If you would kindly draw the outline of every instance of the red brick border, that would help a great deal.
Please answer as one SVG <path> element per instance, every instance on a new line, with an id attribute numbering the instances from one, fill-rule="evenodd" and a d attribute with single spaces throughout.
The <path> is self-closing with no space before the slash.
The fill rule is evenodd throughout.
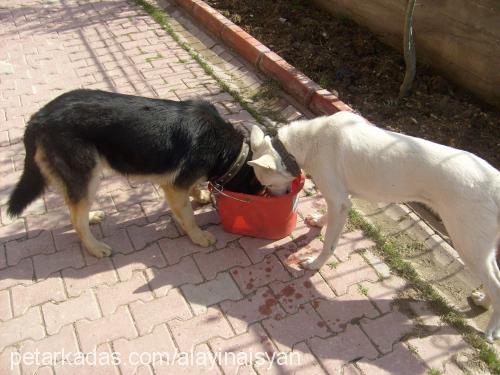
<path id="1" fill-rule="evenodd" d="M 238 26 L 229 20 L 213 8 L 201 0 L 175 0 L 183 9 L 213 34 L 219 38 L 248 62 L 268 76 L 280 82 L 285 91 L 316 114 L 321 115 L 329 115 L 342 110 L 352 111 L 352 109 L 329 91 L 324 89 L 304 74 Z"/>

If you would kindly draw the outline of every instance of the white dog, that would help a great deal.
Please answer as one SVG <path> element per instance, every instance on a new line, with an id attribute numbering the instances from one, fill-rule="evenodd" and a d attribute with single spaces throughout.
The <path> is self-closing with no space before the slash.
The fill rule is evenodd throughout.
<path id="1" fill-rule="evenodd" d="M 317 258 L 306 260 L 304 266 L 311 269 L 319 269 L 333 253 L 351 207 L 350 196 L 378 202 L 395 202 L 416 201 L 428 205 L 440 215 L 460 256 L 482 282 L 490 298 L 494 311 L 486 332 L 486 338 L 490 341 L 500 336 L 500 272 L 496 262 L 496 250 L 500 240 L 500 173 L 488 163 L 470 153 L 417 138 L 383 130 L 368 123 L 364 118 L 350 112 L 340 112 L 331 116 L 293 122 L 279 129 L 277 137 L 286 150 L 275 147 L 276 141 L 267 136 L 256 126 L 252 129 L 251 142 L 254 159 L 248 163 L 254 167 L 257 178 L 274 194 L 284 194 L 294 176 L 289 173 L 290 154 L 295 158 L 298 165 L 312 177 L 327 203 L 327 213 L 312 223 L 327 226 L 323 250 Z"/>

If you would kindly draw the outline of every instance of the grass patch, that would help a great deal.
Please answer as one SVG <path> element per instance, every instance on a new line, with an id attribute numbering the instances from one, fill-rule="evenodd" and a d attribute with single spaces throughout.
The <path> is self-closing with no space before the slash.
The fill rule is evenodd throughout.
<path id="1" fill-rule="evenodd" d="M 291 9 L 297 10 L 299 11 L 304 10 L 304 9 L 308 4 L 302 0 L 289 0 L 289 5 Z"/>
<path id="2" fill-rule="evenodd" d="M 157 52 L 156 56 L 145 58 L 146 62 L 150 62 L 155 60 L 162 59 L 163 57 L 163 55 L 161 53 Z"/>
<path id="3" fill-rule="evenodd" d="M 365 286 L 361 284 L 359 284 L 357 285 L 359 293 L 365 296 L 368 296 L 368 288 Z"/>
<path id="4" fill-rule="evenodd" d="M 279 94 L 282 89 L 281 83 L 271 78 L 267 78 L 263 83 L 259 89 L 251 98 L 252 100 L 256 101 L 264 99 L 271 99 L 279 95 Z"/>
<path id="5" fill-rule="evenodd" d="M 329 78 L 324 76 L 320 78 L 318 83 L 323 87 L 334 87 L 335 83 L 333 82 L 332 82 L 331 78 Z"/>
<path id="6" fill-rule="evenodd" d="M 247 100 L 245 100 L 239 92 L 231 87 L 219 77 L 216 75 L 213 69 L 202 56 L 187 43 L 182 40 L 174 29 L 169 21 L 170 17 L 166 15 L 163 10 L 145 0 L 131 0 L 136 4 L 142 7 L 175 41 L 183 49 L 202 67 L 206 74 L 212 76 L 222 90 L 228 93 L 238 101 L 242 108 L 252 115 L 261 125 L 265 125 L 263 118 L 257 110 L 251 106 Z"/>
<path id="7" fill-rule="evenodd" d="M 418 350 L 417 347 L 413 346 L 415 345 L 407 344 L 408 350 L 414 354 L 418 354 Z"/>
<path id="8" fill-rule="evenodd" d="M 336 269 L 339 263 L 340 262 L 335 261 L 331 261 L 333 262 L 327 263 L 327 266 L 331 267 L 329 268 L 332 269 Z"/>
<path id="9" fill-rule="evenodd" d="M 349 221 L 352 226 L 361 230 L 376 243 L 376 251 L 395 273 L 409 281 L 411 285 L 415 290 L 420 298 L 428 302 L 433 311 L 440 316 L 443 321 L 457 330 L 471 346 L 478 350 L 480 359 L 488 366 L 491 373 L 500 375 L 500 361 L 496 352 L 487 342 L 482 335 L 479 335 L 474 329 L 467 325 L 464 315 L 450 307 L 442 296 L 438 294 L 432 286 L 421 278 L 411 264 L 403 259 L 400 249 L 401 245 L 397 238 L 393 237 L 385 236 L 381 233 L 380 229 L 369 223 L 355 210 L 351 209 L 349 213 Z M 410 246 L 414 247 L 414 251 L 421 251 L 423 245 L 415 241 L 413 244 L 402 246 Z"/>
<path id="10" fill-rule="evenodd" d="M 284 91 L 280 82 L 271 78 L 266 78 L 259 88 L 254 94 L 249 97 L 252 102 L 259 102 L 259 112 L 263 115 L 269 118 L 273 121 L 277 123 L 286 123 L 287 120 L 278 112 L 275 111 L 270 104 L 275 98 L 279 97 L 281 92 Z M 273 132 L 277 132 L 277 127 L 268 129 L 268 131 Z"/>

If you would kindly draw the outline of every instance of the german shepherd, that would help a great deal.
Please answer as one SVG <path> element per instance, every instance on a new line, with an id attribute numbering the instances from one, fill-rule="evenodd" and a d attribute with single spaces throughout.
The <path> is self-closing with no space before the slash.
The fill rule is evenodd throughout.
<path id="1" fill-rule="evenodd" d="M 8 202 L 8 212 L 10 216 L 17 216 L 50 185 L 61 193 L 69 209 L 71 221 L 83 244 L 91 254 L 97 257 L 109 256 L 112 248 L 97 240 L 90 231 L 89 224 L 100 222 L 104 216 L 103 212 L 88 212 L 94 199 L 102 167 L 108 167 L 120 174 L 153 182 L 161 187 L 176 220 L 195 244 L 206 247 L 212 245 L 216 240 L 212 234 L 199 228 L 195 222 L 189 196 L 205 203 L 209 201 L 209 193 L 198 188 L 199 182 L 216 180 L 225 174 L 239 156 L 244 142 L 244 134 L 222 118 L 214 106 L 207 102 L 198 100 L 180 101 L 162 100 L 95 90 L 81 90 L 68 92 L 52 100 L 31 117 L 24 134 L 26 154 L 23 173 Z M 251 194 L 259 192 L 263 188 L 256 178 L 252 167 L 243 162 L 241 168 L 226 184 L 226 189 Z"/>

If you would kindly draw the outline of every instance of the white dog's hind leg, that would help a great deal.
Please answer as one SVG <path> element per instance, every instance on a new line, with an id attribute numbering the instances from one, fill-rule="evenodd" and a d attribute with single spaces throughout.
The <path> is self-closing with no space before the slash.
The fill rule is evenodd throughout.
<path id="1" fill-rule="evenodd" d="M 478 271 L 485 274 L 477 275 L 484 279 L 485 287 L 488 296 L 491 301 L 491 305 L 493 309 L 493 312 L 486 330 L 485 334 L 487 341 L 492 342 L 496 339 L 500 338 L 500 284 L 498 266 L 496 262 L 496 245 L 490 256 L 483 261 L 485 270 L 480 270 Z"/>
<path id="2" fill-rule="evenodd" d="M 348 212 L 352 204 L 346 195 L 346 197 L 334 202 L 327 199 L 327 214 L 322 217 L 322 221 L 326 217 L 327 225 L 325 235 L 325 239 L 322 252 L 320 254 L 317 258 L 309 258 L 300 264 L 305 268 L 313 270 L 320 269 L 327 261 L 333 253 L 347 218 Z"/>
<path id="3" fill-rule="evenodd" d="M 496 251 L 499 238 L 498 231 L 497 213 L 484 208 L 475 209 L 468 205 L 458 206 L 466 201 L 459 202 L 448 202 L 446 206 L 438 210 L 455 247 L 465 264 L 482 283 L 486 298 L 480 298 L 482 303 L 489 299 L 493 310 L 485 335 L 486 339 L 491 342 L 496 338 L 500 338 L 500 271 L 496 263 Z M 476 294 L 476 298 L 482 296 Z"/>
<path id="4" fill-rule="evenodd" d="M 475 274 L 483 284 L 485 294 L 480 292 L 476 293 L 476 297 L 481 297 L 479 303 L 485 307 L 491 305 L 493 312 L 485 332 L 485 337 L 487 341 L 491 342 L 500 337 L 500 280 L 498 268 L 496 261 L 496 247 L 487 254 L 478 248 L 477 254 L 477 258 L 473 260 L 465 258 L 466 262 L 466 266 L 470 267 Z M 473 300 L 476 298 L 472 295 Z M 477 303 L 479 301 L 473 301 Z"/>

